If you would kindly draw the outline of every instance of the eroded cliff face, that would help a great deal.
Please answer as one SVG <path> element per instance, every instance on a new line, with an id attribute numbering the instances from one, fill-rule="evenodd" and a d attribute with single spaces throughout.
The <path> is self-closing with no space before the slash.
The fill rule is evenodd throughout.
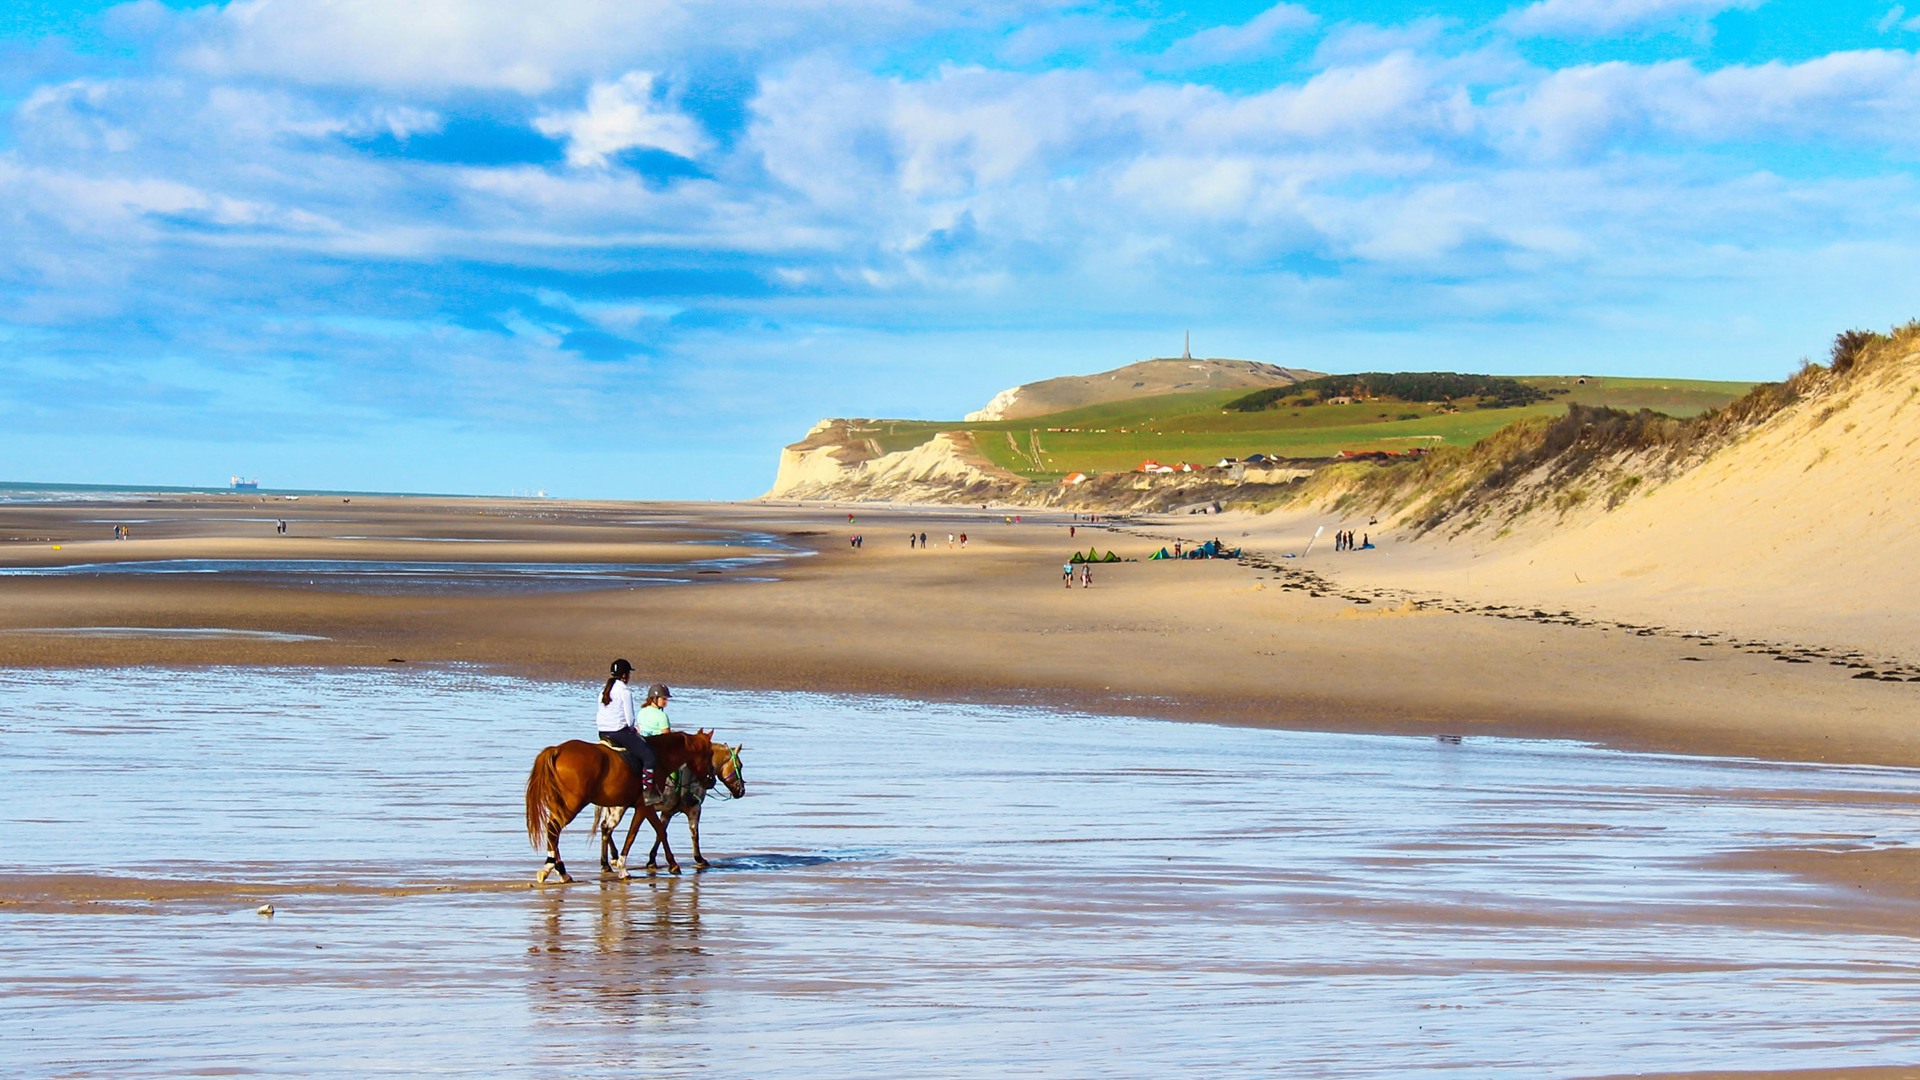
<path id="1" fill-rule="evenodd" d="M 883 453 L 876 443 L 859 435 L 864 420 L 830 419 L 817 423 L 804 440 L 783 449 L 776 479 L 766 499 L 826 499 L 895 500 L 920 502 L 971 501 L 1004 497 L 1024 485 L 1023 479 L 992 464 L 974 450 L 970 436 L 963 432 L 938 433 L 920 445 L 904 450 Z"/>

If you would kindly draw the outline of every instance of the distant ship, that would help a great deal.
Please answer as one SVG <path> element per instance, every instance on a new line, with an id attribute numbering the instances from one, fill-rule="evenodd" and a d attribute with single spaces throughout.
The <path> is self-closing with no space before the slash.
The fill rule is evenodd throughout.
<path id="1" fill-rule="evenodd" d="M 254 491 L 259 489 L 259 480 L 255 479 L 245 479 L 236 475 L 230 478 L 231 488 L 236 491 Z"/>

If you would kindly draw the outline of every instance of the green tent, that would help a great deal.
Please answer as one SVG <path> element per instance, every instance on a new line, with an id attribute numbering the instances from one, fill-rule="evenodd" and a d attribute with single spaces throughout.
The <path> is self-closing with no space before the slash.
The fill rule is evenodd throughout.
<path id="1" fill-rule="evenodd" d="M 1100 561 L 1104 563 L 1117 563 L 1122 561 L 1115 552 L 1109 550 L 1104 557 Z"/>
<path id="2" fill-rule="evenodd" d="M 1171 559 L 1171 556 L 1164 546 L 1148 557 L 1150 561 Z"/>
<path id="3" fill-rule="evenodd" d="M 1080 564 L 1085 562 L 1086 558 L 1084 554 L 1076 551 L 1068 560 L 1069 564 Z"/>

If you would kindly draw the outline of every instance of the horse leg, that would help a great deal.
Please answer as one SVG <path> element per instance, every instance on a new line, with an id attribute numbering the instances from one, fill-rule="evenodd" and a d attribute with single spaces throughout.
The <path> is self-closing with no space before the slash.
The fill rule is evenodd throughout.
<path id="1" fill-rule="evenodd" d="M 574 879 L 569 874 L 559 853 L 559 836 L 562 831 L 580 812 L 581 806 L 567 807 L 563 804 L 564 814 L 549 816 L 546 822 L 546 859 L 536 878 L 536 885 L 544 884 L 549 874 L 557 873 L 562 883 L 572 883 Z"/>
<path id="2" fill-rule="evenodd" d="M 549 820 L 546 832 L 547 844 L 545 861 L 536 878 L 536 885 L 544 884 L 549 874 L 558 873 L 561 883 L 572 883 L 572 879 L 559 855 L 559 836 L 567 821 Z M 575 815 L 568 815 L 568 822 Z"/>
<path id="3" fill-rule="evenodd" d="M 697 869 L 707 869 L 710 865 L 701 852 L 700 843 L 699 825 L 701 810 L 700 805 L 696 803 L 684 810 L 688 824 L 694 856 L 695 865 Z"/>
<path id="4" fill-rule="evenodd" d="M 655 825 L 656 835 L 663 829 L 663 825 L 652 809 L 643 806 L 635 808 L 635 815 L 622 850 L 623 864 L 636 839 L 642 821 L 650 821 Z M 651 872 L 656 869 L 650 850 L 647 870 Z"/>
<path id="5" fill-rule="evenodd" d="M 658 869 L 657 857 L 661 852 L 666 839 L 666 828 L 672 818 L 680 809 L 676 806 L 665 811 L 659 815 L 659 827 L 649 852 L 647 866 L 650 871 Z"/>
<path id="6" fill-rule="evenodd" d="M 656 844 L 665 860 L 668 871 L 676 876 L 681 872 L 679 865 L 672 852 L 667 832 L 667 824 L 675 813 L 680 812 L 680 807 L 668 811 L 656 821 Z"/>
<path id="7" fill-rule="evenodd" d="M 616 846 L 612 835 L 624 814 L 624 807 L 601 807 L 596 810 L 595 830 L 600 842 L 600 859 L 603 872 L 624 875 L 626 869 L 623 851 L 615 858 Z"/>

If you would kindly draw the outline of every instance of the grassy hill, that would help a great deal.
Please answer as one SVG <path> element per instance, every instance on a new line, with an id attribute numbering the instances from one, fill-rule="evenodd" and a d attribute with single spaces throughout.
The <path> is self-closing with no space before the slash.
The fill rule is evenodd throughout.
<path id="1" fill-rule="evenodd" d="M 968 431 L 980 452 L 1000 467 L 1031 480 L 1052 480 L 1076 471 L 1090 473 L 1131 471 L 1145 459 L 1210 465 L 1224 457 L 1243 458 L 1255 452 L 1290 458 L 1329 458 L 1344 450 L 1369 451 L 1472 444 L 1516 420 L 1564 414 L 1569 403 L 1631 410 L 1647 409 L 1681 418 L 1731 402 L 1753 384 L 1691 380 L 1542 376 L 1518 380 L 1548 393 L 1547 401 L 1522 407 L 1454 410 L 1444 404 L 1382 400 L 1230 412 L 1222 407 L 1247 393 L 1244 389 L 1199 391 L 1117 401 L 1017 420 L 989 421 L 873 421 L 854 432 L 882 453 L 911 449 L 943 431 Z"/>

